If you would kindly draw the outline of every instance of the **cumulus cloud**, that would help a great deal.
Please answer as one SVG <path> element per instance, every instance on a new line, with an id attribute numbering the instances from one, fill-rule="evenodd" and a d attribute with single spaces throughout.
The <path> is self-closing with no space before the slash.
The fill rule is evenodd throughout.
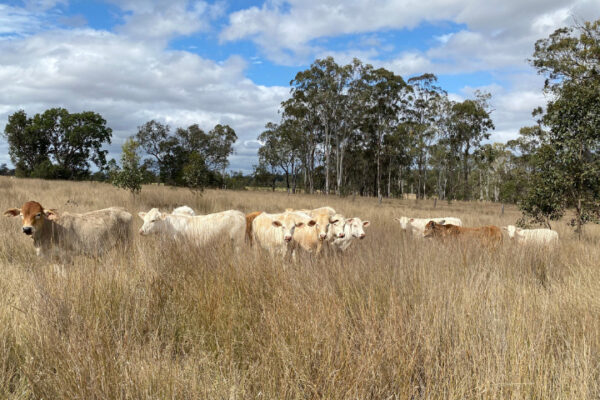
<path id="1" fill-rule="evenodd" d="M 117 156 L 124 138 L 135 133 L 136 127 L 151 119 L 161 120 L 175 127 L 197 123 L 205 129 L 211 129 L 216 123 L 228 124 L 234 128 L 241 140 L 238 152 L 245 155 L 244 141 L 255 139 L 267 121 L 275 119 L 280 102 L 288 96 L 288 89 L 283 87 L 268 87 L 257 85 L 244 76 L 246 61 L 235 55 L 220 63 L 187 52 L 168 50 L 113 33 L 88 29 L 49 31 L 19 39 L 0 41 L 0 79 L 3 83 L 3 89 L 0 93 L 0 126 L 4 125 L 9 114 L 23 108 L 30 115 L 52 107 L 64 107 L 73 112 L 93 110 L 103 115 L 114 132 L 113 145 L 109 148 L 112 156 Z M 6 152 L 1 152 L 0 161 L 7 162 Z"/>

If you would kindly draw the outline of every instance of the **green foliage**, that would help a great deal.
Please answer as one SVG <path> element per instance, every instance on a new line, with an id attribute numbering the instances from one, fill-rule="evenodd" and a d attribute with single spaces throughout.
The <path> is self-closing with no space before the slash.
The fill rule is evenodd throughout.
<path id="1" fill-rule="evenodd" d="M 140 167 L 140 157 L 138 153 L 139 143 L 132 138 L 129 138 L 123 145 L 121 159 L 122 168 L 119 171 L 113 164 L 111 172 L 111 180 L 114 185 L 120 188 L 128 190 L 133 194 L 141 192 L 143 179 L 144 178 L 142 170 Z"/>
<path id="2" fill-rule="evenodd" d="M 548 37 L 537 42 L 532 63 L 540 73 L 547 75 L 545 89 L 553 94 L 539 123 L 549 128 L 546 132 L 541 128 L 524 132 L 535 137 L 536 143 L 540 143 L 534 158 L 538 164 L 532 179 L 536 185 L 520 204 L 525 216 L 535 219 L 556 219 L 563 215 L 566 208 L 571 207 L 575 209 L 575 217 L 571 222 L 580 238 L 583 225 L 589 221 L 600 222 L 600 105 L 599 101 L 600 85 L 600 20 L 572 28 L 560 28 Z"/>
<path id="3" fill-rule="evenodd" d="M 53 108 L 29 118 L 22 109 L 8 117 L 8 123 L 5 128 L 4 135 L 8 141 L 11 160 L 18 170 L 20 176 L 32 176 L 49 178 L 74 179 L 80 179 L 90 176 L 90 161 L 101 169 L 105 167 L 107 150 L 102 150 L 103 145 L 111 142 L 112 130 L 106 127 L 106 122 L 99 114 L 89 111 L 78 113 L 70 113 L 64 108 Z"/>
<path id="4" fill-rule="evenodd" d="M 183 179 L 185 186 L 196 192 L 202 192 L 209 181 L 209 175 L 210 171 L 208 169 L 205 161 L 201 154 L 195 151 L 188 155 L 188 161 L 183 168 Z"/>

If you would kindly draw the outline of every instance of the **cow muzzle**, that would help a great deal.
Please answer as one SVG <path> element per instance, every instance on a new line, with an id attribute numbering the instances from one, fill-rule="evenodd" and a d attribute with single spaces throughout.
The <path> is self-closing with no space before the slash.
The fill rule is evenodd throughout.
<path id="1" fill-rule="evenodd" d="M 345 233 L 339 233 L 338 236 L 338 238 L 344 238 L 345 237 Z"/>
<path id="2" fill-rule="evenodd" d="M 319 239 L 322 241 L 326 239 L 327 235 L 328 234 L 323 234 L 323 233 L 319 235 Z"/>
<path id="3" fill-rule="evenodd" d="M 359 240 L 360 238 L 361 240 L 365 238 L 366 234 L 360 234 L 359 236 Z"/>
<path id="4" fill-rule="evenodd" d="M 292 240 L 292 236 L 285 236 L 284 239 L 285 242 L 290 242 Z"/>
<path id="5" fill-rule="evenodd" d="M 34 231 L 34 228 L 31 226 L 24 226 L 23 228 L 22 226 L 22 231 L 27 235 L 32 235 Z"/>

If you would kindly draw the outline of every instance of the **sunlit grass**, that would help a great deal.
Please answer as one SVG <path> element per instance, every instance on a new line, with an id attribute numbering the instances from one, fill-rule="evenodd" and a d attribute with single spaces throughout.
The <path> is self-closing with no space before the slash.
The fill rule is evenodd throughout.
<path id="1" fill-rule="evenodd" d="M 587 240 L 579 243 L 564 222 L 555 225 L 561 237 L 561 247 L 554 252 L 516 247 L 506 242 L 493 252 L 477 246 L 461 247 L 405 237 L 392 218 L 398 216 L 457 216 L 466 226 L 514 223 L 520 214 L 508 205 L 502 217 L 499 204 L 438 202 L 434 210 L 432 201 L 357 199 L 261 192 L 206 191 L 202 197 L 182 189 L 148 186 L 136 197 L 105 184 L 0 179 L 0 212 L 32 199 L 59 211 L 82 212 L 114 205 L 123 206 L 133 214 L 156 207 L 168 210 L 185 203 L 201 214 L 229 209 L 279 211 L 288 207 L 307 208 L 329 205 L 345 215 L 372 221 L 365 240 L 354 243 L 346 254 L 319 259 L 302 254 L 294 264 L 249 251 L 236 255 L 225 242 L 199 249 L 188 243 L 177 243 L 136 235 L 130 252 L 112 251 L 100 260 L 78 257 L 61 272 L 34 256 L 31 240 L 20 233 L 18 219 L 0 218 L 0 397 L 20 399 L 193 398 L 248 398 L 399 399 L 532 398 L 569 399 L 598 397 L 600 338 L 600 229 L 587 226 Z M 139 229 L 142 221 L 136 216 L 134 228 Z"/>

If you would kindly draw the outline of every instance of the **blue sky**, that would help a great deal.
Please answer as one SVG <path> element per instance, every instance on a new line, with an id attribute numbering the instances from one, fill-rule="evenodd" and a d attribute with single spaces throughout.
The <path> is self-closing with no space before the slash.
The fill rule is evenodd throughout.
<path id="1" fill-rule="evenodd" d="M 240 139 L 231 160 L 231 169 L 249 172 L 256 161 L 257 137 L 266 122 L 277 120 L 278 106 L 289 94 L 289 81 L 315 59 L 331 55 L 341 64 L 349 62 L 355 57 L 372 64 L 390 69 L 406 78 L 427 72 L 436 73 L 442 86 L 456 101 L 471 96 L 475 89 L 492 92 L 493 117 L 496 128 L 491 140 L 504 141 L 516 137 L 519 128 L 532 123 L 531 109 L 546 102 L 541 90 L 543 81 L 527 63 L 536 40 L 544 37 L 560 26 L 570 25 L 575 21 L 600 18 L 600 0 L 543 0 L 490 2 L 473 0 L 432 0 L 427 2 L 370 0 L 331 1 L 327 0 L 211 1 L 177 0 L 111 0 L 11 0 L 0 2 L 0 128 L 5 125 L 8 115 L 22 108 L 30 115 L 58 105 L 72 111 L 93 110 L 102 114 L 114 131 L 110 154 L 118 159 L 121 144 L 140 124 L 155 118 L 176 127 L 197 123 L 207 130 L 219 123 L 227 123 L 235 129 Z M 8 162 L 6 142 L 0 141 L 0 162 Z"/>

